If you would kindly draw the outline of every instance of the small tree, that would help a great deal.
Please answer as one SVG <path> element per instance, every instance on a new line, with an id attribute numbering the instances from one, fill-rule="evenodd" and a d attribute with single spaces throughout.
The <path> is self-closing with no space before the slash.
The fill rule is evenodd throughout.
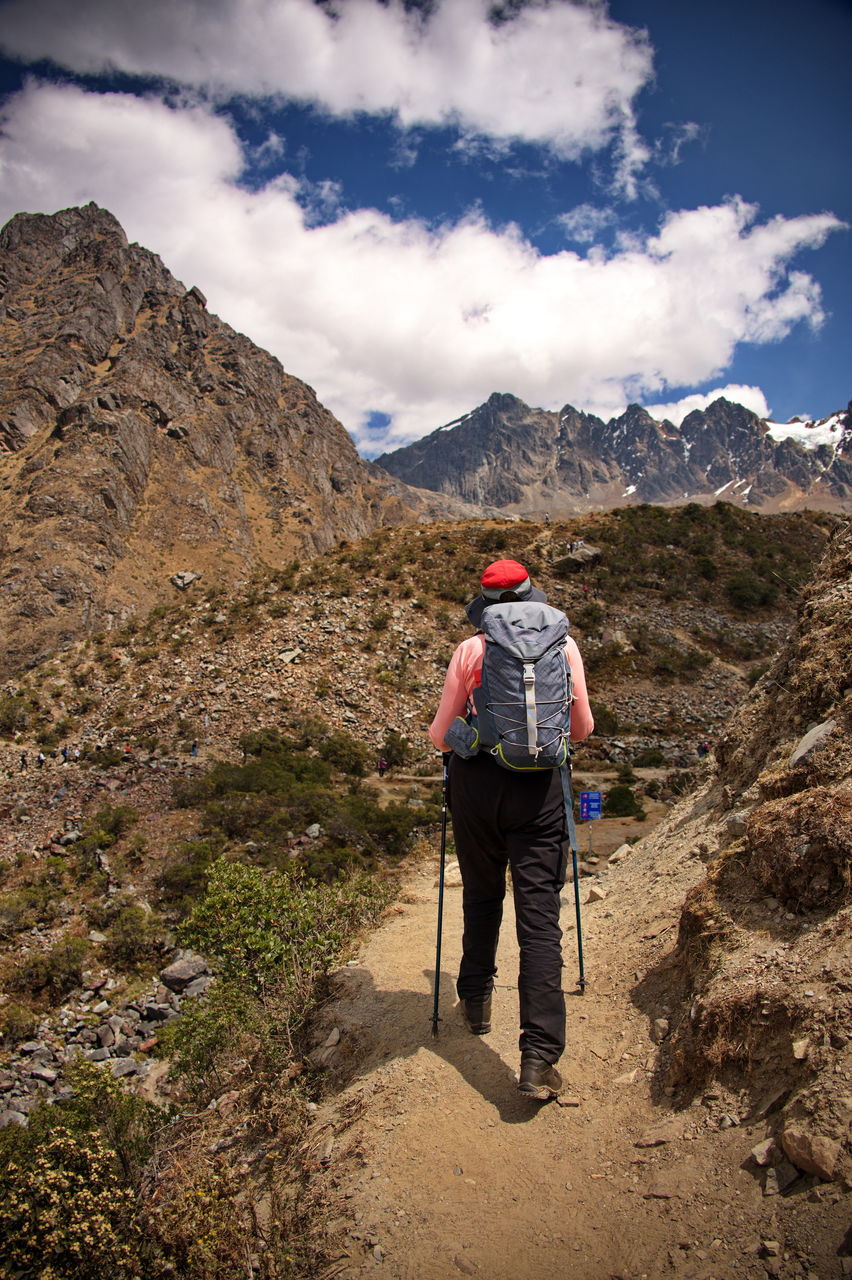
<path id="1" fill-rule="evenodd" d="M 387 734 L 381 748 L 381 754 L 390 766 L 400 766 L 406 763 L 409 757 L 410 747 L 408 740 L 395 730 L 390 730 Z"/>

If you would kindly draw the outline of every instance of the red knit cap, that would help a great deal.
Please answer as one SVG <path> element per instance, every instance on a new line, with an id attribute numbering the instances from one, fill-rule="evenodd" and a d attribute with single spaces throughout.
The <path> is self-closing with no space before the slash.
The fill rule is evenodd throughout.
<path id="1" fill-rule="evenodd" d="M 490 596 L 498 596 L 505 591 L 513 591 L 522 594 L 530 588 L 528 572 L 522 564 L 513 560 L 500 560 L 489 565 L 484 572 L 481 579 L 481 587 L 483 595 Z"/>

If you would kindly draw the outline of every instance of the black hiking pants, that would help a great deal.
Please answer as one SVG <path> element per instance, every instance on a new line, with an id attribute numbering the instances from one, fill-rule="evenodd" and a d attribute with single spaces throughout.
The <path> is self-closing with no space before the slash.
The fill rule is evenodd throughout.
<path id="1" fill-rule="evenodd" d="M 562 987 L 560 896 L 565 880 L 568 851 L 562 779 L 559 770 L 517 775 L 497 765 L 488 754 L 465 760 L 453 754 L 450 762 L 448 795 L 456 847 L 463 883 L 463 952 L 457 984 L 459 999 L 477 998 L 492 992 L 496 971 L 496 954 L 506 888 L 506 867 L 511 867 L 519 953 L 520 1050 L 531 1050 L 550 1063 L 557 1062 L 565 1047 L 565 1002 Z"/>

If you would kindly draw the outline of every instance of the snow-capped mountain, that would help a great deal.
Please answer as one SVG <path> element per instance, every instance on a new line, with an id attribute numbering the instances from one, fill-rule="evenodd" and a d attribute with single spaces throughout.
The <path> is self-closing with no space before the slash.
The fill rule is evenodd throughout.
<path id="1" fill-rule="evenodd" d="M 668 503 L 727 501 L 767 511 L 806 507 L 838 511 L 852 510 L 852 411 L 839 412 L 817 422 L 794 421 L 785 424 L 762 420 L 748 409 L 720 398 L 704 410 L 692 411 L 678 427 L 666 420 L 656 421 L 639 405 L 630 405 L 622 415 L 607 422 L 567 405 L 558 413 L 530 407 L 512 395 L 494 393 L 485 404 L 413 444 L 376 459 L 381 466 L 407 483 L 517 513 L 564 513 L 643 502 Z"/>

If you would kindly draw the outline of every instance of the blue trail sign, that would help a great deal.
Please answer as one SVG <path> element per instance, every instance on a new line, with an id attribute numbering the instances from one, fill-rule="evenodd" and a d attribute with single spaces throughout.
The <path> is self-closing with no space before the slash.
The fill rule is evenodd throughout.
<path id="1" fill-rule="evenodd" d="M 580 791 L 580 813 L 579 815 L 581 820 L 589 820 L 600 819 L 602 816 L 602 793 L 598 791 Z"/>

